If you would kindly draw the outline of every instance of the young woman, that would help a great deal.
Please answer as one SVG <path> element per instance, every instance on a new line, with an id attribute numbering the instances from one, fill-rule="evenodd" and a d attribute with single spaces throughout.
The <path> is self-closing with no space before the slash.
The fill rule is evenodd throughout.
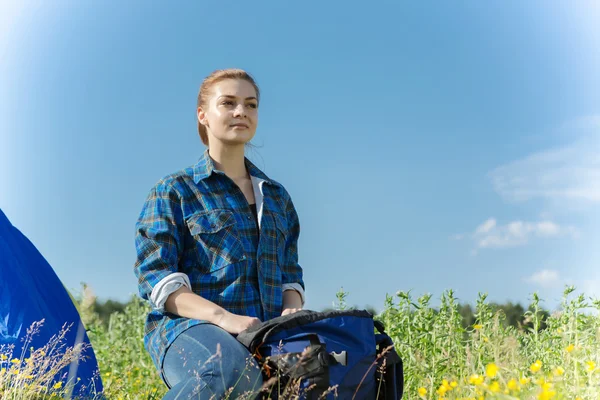
<path id="1" fill-rule="evenodd" d="M 165 398 L 221 398 L 226 392 L 232 399 L 251 390 L 256 393 L 262 384 L 261 372 L 249 352 L 234 338 L 238 333 L 263 321 L 300 310 L 304 303 L 304 285 L 297 252 L 299 229 L 298 217 L 290 196 L 282 185 L 268 177 L 245 157 L 245 145 L 254 137 L 258 121 L 259 89 L 252 77 L 242 69 L 217 70 L 205 79 L 198 95 L 197 112 L 199 136 L 207 149 L 196 164 L 163 178 L 151 189 L 136 225 L 137 260 L 135 266 L 141 297 L 149 301 L 152 307 L 146 322 L 145 345 L 162 377 L 170 389 Z"/>

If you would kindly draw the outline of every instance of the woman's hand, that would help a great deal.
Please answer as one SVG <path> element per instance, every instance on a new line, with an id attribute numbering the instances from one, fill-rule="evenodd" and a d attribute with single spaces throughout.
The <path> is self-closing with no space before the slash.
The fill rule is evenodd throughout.
<path id="1" fill-rule="evenodd" d="M 303 310 L 300 308 L 287 308 L 285 309 L 284 309 L 281 315 L 283 316 L 285 315 L 292 314 L 294 313 Z"/>
<path id="2" fill-rule="evenodd" d="M 218 322 L 217 325 L 226 331 L 232 334 L 238 334 L 243 331 L 249 328 L 257 325 L 262 322 L 257 318 L 244 316 L 234 314 L 226 311 L 222 316 Z"/>

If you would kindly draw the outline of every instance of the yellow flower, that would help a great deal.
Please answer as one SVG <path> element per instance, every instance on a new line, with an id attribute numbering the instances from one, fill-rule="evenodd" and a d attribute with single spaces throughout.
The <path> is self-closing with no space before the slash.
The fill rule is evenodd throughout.
<path id="1" fill-rule="evenodd" d="M 559 366 L 554 370 L 554 374 L 557 376 L 562 376 L 564 374 L 565 370 L 560 366 Z"/>
<path id="2" fill-rule="evenodd" d="M 565 349 L 568 353 L 572 352 L 575 348 L 576 347 L 572 344 L 569 344 Z"/>
<path id="3" fill-rule="evenodd" d="M 586 364 L 586 371 L 590 372 L 594 372 L 595 368 L 596 370 L 596 365 L 594 361 L 587 361 Z"/>
<path id="4" fill-rule="evenodd" d="M 438 388 L 437 393 L 442 397 L 443 397 L 447 391 L 446 387 L 443 385 L 442 385 Z"/>
<path id="5" fill-rule="evenodd" d="M 486 366 L 486 376 L 490 378 L 494 378 L 497 374 L 498 368 L 494 363 L 491 363 Z"/>
<path id="6" fill-rule="evenodd" d="M 479 324 L 475 324 L 474 326 L 473 324 L 473 328 L 476 330 L 479 330 L 483 328 L 483 325 Z"/>
<path id="7" fill-rule="evenodd" d="M 61 388 L 62 388 L 63 383 L 62 382 L 58 382 L 53 385 L 53 389 L 57 390 Z"/>
<path id="8" fill-rule="evenodd" d="M 0 370 L 0 374 L 4 374 L 6 372 L 6 368 L 1 368 Z"/>
<path id="9" fill-rule="evenodd" d="M 490 341 L 489 340 L 488 337 L 484 337 L 483 339 L 485 343 L 486 341 L 486 343 Z"/>
<path id="10" fill-rule="evenodd" d="M 442 384 L 446 389 L 448 391 L 452 390 L 453 387 L 452 387 L 448 381 L 449 380 L 443 379 Z"/>
<path id="11" fill-rule="evenodd" d="M 452 388 L 456 388 L 458 385 L 459 384 L 455 381 L 451 381 L 450 384 L 450 385 Z"/>
<path id="12" fill-rule="evenodd" d="M 421 397 L 425 397 L 427 393 L 427 391 L 424 387 L 420 387 L 419 389 L 418 387 L 418 395 Z M 153 391 L 156 391 L 156 389 L 153 389 Z"/>
<path id="13" fill-rule="evenodd" d="M 550 391 L 548 392 L 542 392 L 538 395 L 538 399 L 541 400 L 549 400 L 553 398 L 556 394 L 556 391 Z"/>
<path id="14" fill-rule="evenodd" d="M 15 358 L 11 360 L 11 364 L 12 363 L 16 365 L 18 365 L 20 362 L 20 360 L 16 358 Z"/>
<path id="15" fill-rule="evenodd" d="M 498 382 L 496 381 L 495 381 L 490 385 L 489 390 L 495 393 L 499 392 L 500 390 L 500 386 Z"/>
<path id="16" fill-rule="evenodd" d="M 508 389 L 513 390 L 517 390 L 518 388 L 518 386 L 517 381 L 513 378 L 512 380 L 511 378 L 507 384 Z"/>
<path id="17" fill-rule="evenodd" d="M 542 391 L 550 391 L 552 388 L 552 383 L 548 382 L 547 383 L 544 379 L 540 379 L 539 384 L 542 389 Z"/>
<path id="18" fill-rule="evenodd" d="M 561 334 L 563 332 L 561 328 L 558 328 L 557 331 L 558 334 Z"/>
<path id="19" fill-rule="evenodd" d="M 525 385 L 529 383 L 530 382 L 530 378 L 527 378 L 523 377 L 521 378 L 520 378 L 519 382 L 521 385 Z"/>
<path id="20" fill-rule="evenodd" d="M 0 354 L 0 361 L 4 361 L 7 360 L 8 357 L 4 354 Z"/>
<path id="21" fill-rule="evenodd" d="M 535 373 L 536 372 L 538 372 L 541 368 L 542 366 L 542 362 L 539 360 L 535 360 L 537 361 L 530 366 L 530 370 Z"/>
<path id="22" fill-rule="evenodd" d="M 28 379 L 32 379 L 35 377 L 32 375 L 28 375 L 24 378 Z"/>
<path id="23" fill-rule="evenodd" d="M 476 374 L 472 375 L 471 375 L 469 379 L 469 383 L 475 385 L 479 385 L 483 383 L 484 379 L 484 377 Z"/>
<path id="24" fill-rule="evenodd" d="M 106 372 L 105 375 L 105 377 L 108 377 L 112 374 L 110 372 Z"/>

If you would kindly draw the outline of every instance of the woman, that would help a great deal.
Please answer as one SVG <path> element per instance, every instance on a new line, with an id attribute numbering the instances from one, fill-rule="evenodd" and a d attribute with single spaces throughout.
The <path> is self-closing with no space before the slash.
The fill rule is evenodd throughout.
<path id="1" fill-rule="evenodd" d="M 197 112 L 199 136 L 207 149 L 196 164 L 161 179 L 150 191 L 136 226 L 137 259 L 135 267 L 141 297 L 150 301 L 152 309 L 147 318 L 145 344 L 162 377 L 170 389 L 165 398 L 221 398 L 225 393 L 232 399 L 250 391 L 257 393 L 262 383 L 260 370 L 248 351 L 233 336 L 263 321 L 300 310 L 304 303 L 304 285 L 297 255 L 299 228 L 298 217 L 290 196 L 282 185 L 268 177 L 244 156 L 245 145 L 254 137 L 258 121 L 259 89 L 252 77 L 241 69 L 217 70 L 205 79 L 198 95 Z"/>

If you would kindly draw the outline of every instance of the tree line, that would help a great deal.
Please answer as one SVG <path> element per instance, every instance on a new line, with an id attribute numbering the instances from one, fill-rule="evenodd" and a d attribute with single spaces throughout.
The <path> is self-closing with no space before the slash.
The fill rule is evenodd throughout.
<path id="1" fill-rule="evenodd" d="M 534 311 L 530 307 L 526 309 L 522 305 L 517 303 L 508 302 L 504 304 L 494 303 L 489 303 L 494 312 L 501 310 L 506 317 L 503 323 L 519 329 L 533 328 L 533 323 L 527 319 L 524 315 L 527 310 Z M 113 300 L 99 301 L 96 299 L 93 304 L 92 308 L 98 315 L 100 319 L 104 324 L 108 325 L 110 315 L 116 312 L 122 313 L 129 302 L 121 302 Z M 458 310 L 462 318 L 462 324 L 464 328 L 472 327 L 475 323 L 474 307 L 469 304 L 458 304 Z M 549 316 L 549 312 L 545 310 L 541 310 L 541 329 L 545 329 L 545 319 Z M 376 315 L 377 313 L 376 309 L 370 306 L 360 307 L 350 307 L 352 309 L 362 308 Z M 325 308 L 319 311 L 326 311 L 331 310 L 334 308 Z"/>

